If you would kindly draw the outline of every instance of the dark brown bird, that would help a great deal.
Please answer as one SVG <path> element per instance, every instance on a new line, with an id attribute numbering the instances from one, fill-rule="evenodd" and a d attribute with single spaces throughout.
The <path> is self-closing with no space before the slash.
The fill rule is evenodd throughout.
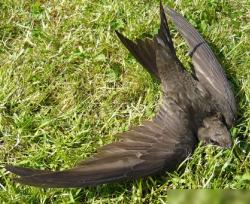
<path id="1" fill-rule="evenodd" d="M 46 187 L 78 187 L 91 186 L 126 179 L 134 179 L 158 173 L 162 171 L 170 171 L 174 169 L 189 155 L 193 152 L 198 142 L 203 141 L 207 144 L 214 144 L 219 146 L 228 148 L 232 146 L 231 136 L 228 130 L 232 125 L 235 119 L 236 108 L 233 93 L 226 78 L 224 71 L 206 42 L 196 30 L 180 14 L 169 8 L 165 8 L 166 12 L 171 18 L 175 25 L 190 47 L 194 68 L 194 77 L 186 71 L 176 55 L 173 43 L 170 34 L 164 10 L 162 4 L 160 6 L 160 16 L 161 20 L 159 32 L 152 39 L 148 39 L 131 41 L 118 32 L 116 32 L 120 40 L 144 68 L 161 81 L 163 92 L 163 101 L 156 115 L 151 121 L 147 121 L 139 126 L 121 134 L 120 141 L 104 146 L 94 157 L 82 162 L 77 166 L 68 170 L 56 172 L 50 171 L 36 170 L 28 168 L 12 166 L 7 166 L 6 169 L 19 176 L 15 181 L 33 186 Z"/>

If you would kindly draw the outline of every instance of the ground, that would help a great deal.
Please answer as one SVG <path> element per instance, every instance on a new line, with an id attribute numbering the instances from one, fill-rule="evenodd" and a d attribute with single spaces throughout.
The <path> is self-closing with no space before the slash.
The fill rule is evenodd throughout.
<path id="1" fill-rule="evenodd" d="M 164 1 L 164 4 L 180 12 L 202 33 L 223 66 L 234 91 L 238 107 L 237 120 L 231 131 L 234 142 L 233 150 L 226 150 L 210 146 L 199 146 L 193 155 L 189 158 L 174 172 L 133 182 L 123 182 L 95 187 L 79 189 L 41 189 L 13 183 L 13 176 L 4 169 L 4 164 L 12 164 L 37 168 L 58 170 L 69 168 L 91 155 L 101 146 L 116 140 L 116 134 L 153 117 L 161 96 L 159 83 L 144 70 L 120 43 L 114 31 L 118 30 L 130 38 L 149 37 L 156 33 L 159 26 L 159 1 L 128 0 L 120 1 L 103 0 L 95 1 L 84 0 L 70 1 L 36 1 L 2 0 L 0 4 L 0 150 L 0 200 L 4 203 L 167 203 L 168 189 L 207 189 L 250 188 L 250 142 L 249 138 L 250 124 L 250 2 L 246 0 L 239 1 L 233 0 Z M 190 60 L 187 54 L 187 47 L 171 23 L 170 27 L 178 56 L 188 68 Z"/>

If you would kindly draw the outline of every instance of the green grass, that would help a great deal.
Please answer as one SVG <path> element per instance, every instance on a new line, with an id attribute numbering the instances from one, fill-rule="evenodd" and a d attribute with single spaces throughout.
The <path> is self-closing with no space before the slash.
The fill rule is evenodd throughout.
<path id="1" fill-rule="evenodd" d="M 206 188 L 250 188 L 250 145 L 249 140 L 250 120 L 250 4 L 248 0 L 237 1 L 233 0 L 190 1 L 186 0 L 174 2 L 169 0 L 163 3 L 181 12 L 202 34 L 209 43 L 221 62 L 233 87 L 238 106 L 238 118 L 235 125 L 231 130 L 235 144 L 233 150 L 224 150 L 213 147 L 199 147 L 192 157 L 187 160 L 177 171 L 160 176 L 132 182 L 123 182 L 82 189 L 43 189 L 25 186 L 13 183 L 12 176 L 3 168 L 6 163 L 37 168 L 56 170 L 70 168 L 93 153 L 101 146 L 115 140 L 115 134 L 126 130 L 132 125 L 136 125 L 144 120 L 152 118 L 160 97 L 159 83 L 150 77 L 121 44 L 113 31 L 117 29 L 130 38 L 151 36 L 157 31 L 159 24 L 159 1 L 115 1 L 107 0 L 91 1 L 87 0 L 69 1 L 21 1 L 2 0 L 0 4 L 0 146 L 0 200 L 4 203 L 140 203 L 167 203 L 167 189 Z M 171 30 L 179 57 L 186 66 L 190 60 L 186 55 L 187 49 L 180 36 L 171 25 Z"/>

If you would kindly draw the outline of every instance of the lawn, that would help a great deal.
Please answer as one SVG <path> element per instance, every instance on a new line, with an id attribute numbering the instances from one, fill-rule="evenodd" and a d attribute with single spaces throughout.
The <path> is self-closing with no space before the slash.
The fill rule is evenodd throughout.
<path id="1" fill-rule="evenodd" d="M 137 181 L 117 183 L 82 189 L 42 189 L 13 183 L 13 176 L 4 169 L 5 163 L 44 169 L 60 170 L 69 168 L 96 152 L 99 147 L 116 140 L 116 134 L 153 117 L 161 96 L 160 84 L 145 71 L 119 41 L 114 31 L 118 30 L 130 38 L 149 37 L 156 33 L 159 26 L 159 1 L 131 0 L 117 1 L 105 0 L 49 1 L 1 0 L 0 5 L 0 172 L 0 199 L 2 203 L 167 203 L 167 189 L 207 188 L 220 189 L 241 189 L 250 188 L 250 42 L 250 0 L 212 0 L 206 1 L 200 0 L 164 1 L 164 3 L 180 12 L 199 30 L 210 45 L 222 64 L 235 93 L 238 109 L 236 124 L 231 130 L 234 142 L 233 150 L 226 150 L 210 146 L 205 147 L 199 146 L 193 155 L 184 162 L 177 171 Z M 170 27 L 179 58 L 188 68 L 190 60 L 187 54 L 187 47 L 171 23 Z"/>

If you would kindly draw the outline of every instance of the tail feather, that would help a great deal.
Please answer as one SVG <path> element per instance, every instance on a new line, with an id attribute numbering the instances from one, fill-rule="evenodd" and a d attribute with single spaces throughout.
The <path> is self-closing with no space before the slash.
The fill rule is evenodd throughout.
<path id="1" fill-rule="evenodd" d="M 161 1 L 160 6 L 160 20 L 161 18 L 160 28 L 158 32 L 154 37 L 153 39 L 146 39 L 142 40 L 140 39 L 136 39 L 135 42 L 132 41 L 127 38 L 117 31 L 116 32 L 116 33 L 118 37 L 124 45 L 137 60 L 144 68 L 159 80 L 160 80 L 160 78 L 156 63 L 156 49 L 155 42 L 156 38 L 160 39 L 164 42 L 164 46 L 168 47 L 169 52 L 171 52 L 173 56 L 177 56 L 176 55 L 173 43 L 171 37 L 165 13 L 163 6 Z"/>
<path id="2" fill-rule="evenodd" d="M 155 52 L 154 43 L 152 40 L 148 39 L 144 40 L 146 41 L 138 40 L 137 40 L 134 42 L 130 40 L 117 31 L 116 32 L 116 33 L 120 40 L 130 52 L 136 59 L 147 71 L 158 79 L 160 79 L 158 73 L 155 60 Z"/>
<path id="3" fill-rule="evenodd" d="M 161 39 L 167 47 L 169 47 L 172 53 L 173 52 L 175 55 L 175 51 L 172 39 L 170 33 L 168 25 L 166 16 L 164 8 L 162 4 L 162 0 L 160 3 L 160 20 L 161 18 L 160 28 L 158 32 L 158 36 L 157 37 Z"/>

